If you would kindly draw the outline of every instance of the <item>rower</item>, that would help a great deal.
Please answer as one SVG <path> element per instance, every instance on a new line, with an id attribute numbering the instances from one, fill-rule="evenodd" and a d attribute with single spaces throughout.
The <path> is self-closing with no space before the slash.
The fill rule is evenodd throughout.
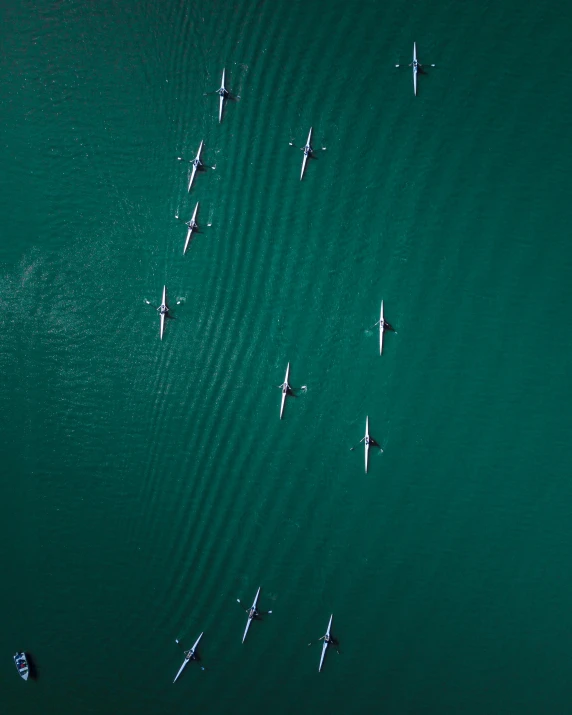
<path id="1" fill-rule="evenodd" d="M 255 618 L 259 615 L 257 610 L 255 610 L 257 609 L 253 607 L 249 609 L 248 614 L 249 620 L 251 620 Z"/>
<path id="2" fill-rule="evenodd" d="M 163 304 L 157 308 L 157 311 L 160 312 L 161 315 L 164 315 L 168 313 L 169 309 L 165 304 Z"/>
<path id="3" fill-rule="evenodd" d="M 193 220 L 190 220 L 184 224 L 187 225 L 189 229 L 196 229 L 198 228 L 198 224 L 194 221 Z"/>
<path id="4" fill-rule="evenodd" d="M 229 93 L 228 92 L 224 87 L 221 87 L 218 91 L 217 89 L 217 94 L 222 97 L 227 97 Z"/>
<path id="5" fill-rule="evenodd" d="M 198 157 L 193 160 L 193 165 L 196 169 L 197 168 L 201 165 L 201 162 L 199 158 Z"/>

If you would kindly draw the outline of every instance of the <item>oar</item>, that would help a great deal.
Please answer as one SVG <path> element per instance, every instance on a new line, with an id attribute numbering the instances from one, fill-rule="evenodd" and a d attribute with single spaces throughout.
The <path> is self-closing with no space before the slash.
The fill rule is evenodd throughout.
<path id="1" fill-rule="evenodd" d="M 333 641 L 330 641 L 329 645 L 333 646 L 334 648 L 338 654 L 341 654 L 337 647 L 336 646 Z M 323 640 L 324 637 L 322 637 L 316 642 L 314 642 L 308 643 L 308 647 L 317 643 L 319 643 L 319 641 Z"/>
<path id="2" fill-rule="evenodd" d="M 397 68 L 401 67 L 405 67 L 405 65 L 396 64 L 395 67 Z M 425 66 L 436 67 L 436 64 L 429 64 L 431 65 L 426 65 Z M 423 65 L 420 63 L 418 63 L 418 67 L 423 67 L 424 65 Z M 412 63 L 411 63 L 406 66 L 408 67 L 412 67 Z"/>
<path id="3" fill-rule="evenodd" d="M 149 305 L 150 305 L 156 309 L 158 311 L 161 306 L 156 306 L 152 303 L 146 299 L 144 299 L 144 302 Z M 180 300 L 176 302 L 176 305 L 178 305 L 182 303 L 182 300 Z"/>
<path id="4" fill-rule="evenodd" d="M 366 438 L 362 438 L 357 444 L 350 448 L 350 451 L 352 451 L 356 449 L 363 441 Z"/>
<path id="5" fill-rule="evenodd" d="M 397 68 L 401 67 L 405 67 L 405 65 L 401 64 L 396 64 L 395 67 Z M 431 64 L 429 65 L 425 65 L 425 66 L 436 67 L 436 64 Z M 422 63 L 418 63 L 418 67 L 423 67 Z M 412 67 L 412 63 L 411 63 L 406 66 L 408 67 Z"/>
<path id="6" fill-rule="evenodd" d="M 383 453 L 384 451 L 377 441 L 374 438 L 370 437 L 370 445 L 368 446 L 380 449 L 380 452 Z"/>
<path id="7" fill-rule="evenodd" d="M 177 160 L 189 163 L 193 163 L 195 159 L 189 160 L 186 159 L 182 157 L 177 157 Z M 201 166 L 207 166 L 207 167 L 212 169 L 216 169 L 216 164 L 213 166 L 205 165 L 200 159 L 199 167 L 196 168 L 198 168 Z"/>
<path id="8" fill-rule="evenodd" d="M 263 612 L 259 612 L 259 613 L 268 614 L 272 614 L 272 610 L 268 610 L 270 611 Z M 239 600 L 241 599 L 237 599 L 237 603 L 244 607 L 244 604 Z M 245 610 L 248 612 L 250 611 L 250 607 Z"/>

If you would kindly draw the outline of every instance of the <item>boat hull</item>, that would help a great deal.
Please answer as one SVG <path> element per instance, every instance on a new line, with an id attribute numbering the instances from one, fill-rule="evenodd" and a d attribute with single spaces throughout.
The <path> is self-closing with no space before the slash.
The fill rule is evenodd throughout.
<path id="1" fill-rule="evenodd" d="M 224 93 L 220 95 L 219 110 L 219 124 L 222 120 L 222 115 L 223 111 L 224 99 L 225 98 Z M 225 90 L 225 69 L 223 69 L 221 88 L 223 90 Z"/>
<path id="2" fill-rule="evenodd" d="M 188 192 L 190 192 L 193 183 L 197 170 L 197 166 L 193 163 L 191 174 L 189 181 L 188 188 Z M 195 160 L 198 160 L 199 166 L 201 163 L 200 158 L 203 146 L 204 141 L 201 141 Z"/>
<path id="3" fill-rule="evenodd" d="M 288 385 L 289 376 L 290 364 L 288 363 L 284 381 L 283 386 L 286 385 L 287 387 L 285 392 L 283 388 L 280 411 L 280 419 L 282 419 L 286 398 L 287 397 L 289 384 Z"/>
<path id="4" fill-rule="evenodd" d="M 246 637 L 252 620 L 249 616 L 247 622 L 243 636 L 242 642 L 244 643 Z M 252 608 L 256 608 L 257 603 L 259 596 L 260 590 L 260 586 L 257 592 L 253 603 Z"/>
<path id="5" fill-rule="evenodd" d="M 165 319 L 165 313 L 160 313 L 160 340 L 164 339 L 163 338 Z M 166 304 L 166 286 L 164 286 L 162 297 L 161 306 L 167 305 Z"/>
<path id="6" fill-rule="evenodd" d="M 413 54 L 413 76 L 414 96 L 418 95 L 417 94 L 417 73 L 418 75 L 417 59 L 416 44 L 414 41 Z"/>
<path id="7" fill-rule="evenodd" d="M 18 673 L 23 680 L 27 681 L 29 678 L 30 669 L 26 654 L 25 652 L 19 652 L 14 655 L 14 662 L 17 669 Z"/>
<path id="8" fill-rule="evenodd" d="M 202 637 L 203 633 L 201 633 L 192 648 L 190 649 L 188 658 L 187 655 L 176 676 L 173 682 L 174 684 L 177 680 L 186 666 L 194 655 L 197 647 Z"/>
<path id="9" fill-rule="evenodd" d="M 308 157 L 311 152 L 311 145 L 312 127 L 310 129 L 308 137 L 307 142 L 304 148 L 304 154 L 301 171 L 300 180 L 302 180 L 305 172 Z M 307 153 L 306 150 L 310 150 Z"/>
<path id="10" fill-rule="evenodd" d="M 319 672 L 321 671 L 324 659 L 329 644 L 324 638 L 324 643 L 323 643 L 319 666 Z M 332 614 L 329 621 L 328 626 L 326 633 L 326 636 L 329 636 L 333 617 L 333 614 Z"/>
<path id="11" fill-rule="evenodd" d="M 191 226 L 188 229 L 186 240 L 185 242 L 183 254 L 185 255 L 194 229 L 196 216 L 198 210 L 199 202 L 197 202 L 190 222 Z"/>
<path id="12" fill-rule="evenodd" d="M 383 299 L 381 302 L 380 321 L 379 325 L 380 329 L 380 342 L 379 344 L 380 356 L 382 355 L 383 345 L 384 328 L 385 328 L 384 318 L 383 305 Z"/>
<path id="13" fill-rule="evenodd" d="M 367 474 L 368 470 L 369 448 L 370 448 L 369 441 L 369 420 L 366 416 L 366 429 L 364 442 L 365 448 L 365 473 Z"/>

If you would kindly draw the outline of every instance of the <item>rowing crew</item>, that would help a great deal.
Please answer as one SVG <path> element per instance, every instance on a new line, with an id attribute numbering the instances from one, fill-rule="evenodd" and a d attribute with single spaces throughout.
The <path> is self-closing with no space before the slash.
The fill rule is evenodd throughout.
<path id="1" fill-rule="evenodd" d="M 332 636 L 328 633 L 326 634 L 317 640 L 323 640 L 325 644 L 333 646 L 336 650 L 337 653 L 340 654 L 340 652 L 337 647 L 338 645 L 339 647 L 339 641 L 338 641 Z"/>
<path id="2" fill-rule="evenodd" d="M 261 615 L 264 614 L 269 615 L 267 614 L 272 614 L 272 611 L 262 612 L 259 611 L 254 603 L 250 608 L 246 608 L 244 612 L 247 612 L 249 621 L 257 620 L 261 620 Z M 240 603 L 240 600 L 236 600 Z"/>
<path id="3" fill-rule="evenodd" d="M 245 609 L 248 614 L 248 619 L 251 620 L 257 619 L 261 616 L 259 612 L 255 606 L 253 606 L 248 609 Z"/>
<path id="4" fill-rule="evenodd" d="M 171 317 L 168 314 L 170 310 L 168 306 L 163 302 L 160 306 L 156 307 L 157 313 L 158 311 L 160 315 Z M 145 303 L 154 307 L 152 303 L 146 299 L 145 298 Z"/>
<path id="5" fill-rule="evenodd" d="M 285 395 L 291 395 L 293 394 L 291 386 L 287 383 L 286 382 L 281 385 L 277 386 L 282 389 L 282 394 Z"/>
<path id="6" fill-rule="evenodd" d="M 391 326 L 389 322 L 384 319 L 383 322 L 382 329 L 387 330 L 395 332 L 395 329 Z M 381 320 L 376 323 L 374 327 L 381 324 Z"/>
<path id="7" fill-rule="evenodd" d="M 198 661 L 199 659 L 198 655 L 191 649 L 190 650 L 184 651 L 185 657 L 187 661 L 191 660 Z M 179 643 L 179 642 L 176 638 L 176 642 Z"/>

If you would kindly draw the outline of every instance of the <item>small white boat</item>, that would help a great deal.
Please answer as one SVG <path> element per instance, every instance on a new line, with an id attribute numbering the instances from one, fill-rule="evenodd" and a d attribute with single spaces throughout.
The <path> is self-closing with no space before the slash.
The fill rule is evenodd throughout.
<path id="1" fill-rule="evenodd" d="M 242 641 L 244 643 L 245 639 L 251 623 L 253 619 L 250 614 L 250 611 L 249 614 Z M 256 612 L 256 607 L 261 587 L 259 587 L 257 592 L 252 606 L 251 609 L 254 609 Z"/>
<path id="2" fill-rule="evenodd" d="M 184 249 L 183 253 L 185 254 L 191 237 L 194 230 L 198 230 L 198 226 L 196 222 L 196 218 L 199 202 L 197 202 L 191 220 L 185 224 L 188 228 Z"/>
<path id="3" fill-rule="evenodd" d="M 29 666 L 26 654 L 25 652 L 17 652 L 13 657 L 17 669 L 20 676 L 23 680 L 27 681 L 29 677 Z"/>
<path id="4" fill-rule="evenodd" d="M 300 180 L 303 178 L 308 158 L 313 152 L 311 145 L 312 128 L 311 126 L 306 144 L 303 148 L 304 153 L 301 171 Z"/>
<path id="5" fill-rule="evenodd" d="M 413 60 L 412 64 L 413 78 L 414 94 L 416 97 L 417 91 L 417 84 L 418 64 L 416 48 L 416 44 L 414 41 L 413 52 Z"/>
<path id="6" fill-rule="evenodd" d="M 160 338 L 162 341 L 164 330 L 164 326 L 166 314 L 168 313 L 168 308 L 166 304 L 166 286 L 164 286 L 161 305 L 159 306 L 158 310 L 160 314 Z"/>
<path id="7" fill-rule="evenodd" d="M 204 141 L 201 141 L 196 157 L 193 161 L 191 173 L 188 186 L 188 192 L 190 192 L 197 170 L 202 164 L 201 160 L 200 158 L 203 146 Z"/>
<path id="8" fill-rule="evenodd" d="M 228 92 L 225 87 L 225 69 L 223 69 L 221 87 L 217 91 L 217 95 L 218 93 L 220 98 L 219 109 L 219 124 L 222 119 L 223 107 L 225 98 L 228 96 Z"/>
<path id="9" fill-rule="evenodd" d="M 367 475 L 368 469 L 368 465 L 369 451 L 371 440 L 369 433 L 369 419 L 367 415 L 366 420 L 366 424 L 365 437 L 360 441 L 364 441 L 365 453 L 365 472 Z"/>
<path id="10" fill-rule="evenodd" d="M 385 326 L 383 307 L 383 299 L 381 302 L 381 308 L 379 325 L 380 333 L 380 341 L 379 345 L 380 351 L 380 356 L 382 355 L 383 345 L 383 338 Z"/>
<path id="11" fill-rule="evenodd" d="M 201 633 L 195 643 L 189 651 L 185 651 L 185 659 L 178 672 L 173 682 L 174 684 L 190 660 L 192 660 L 195 654 L 196 649 L 202 637 L 203 633 Z"/>
<path id="12" fill-rule="evenodd" d="M 319 666 L 319 673 L 321 670 L 324 659 L 329 643 L 325 638 L 330 636 L 330 631 L 333 617 L 333 613 L 330 617 L 322 648 Z"/>
<path id="13" fill-rule="evenodd" d="M 286 371 L 284 384 L 280 385 L 282 390 L 282 394 L 280 412 L 280 419 L 282 419 L 283 412 L 286 398 L 290 389 L 289 381 L 289 376 L 290 364 L 288 363 Z"/>

